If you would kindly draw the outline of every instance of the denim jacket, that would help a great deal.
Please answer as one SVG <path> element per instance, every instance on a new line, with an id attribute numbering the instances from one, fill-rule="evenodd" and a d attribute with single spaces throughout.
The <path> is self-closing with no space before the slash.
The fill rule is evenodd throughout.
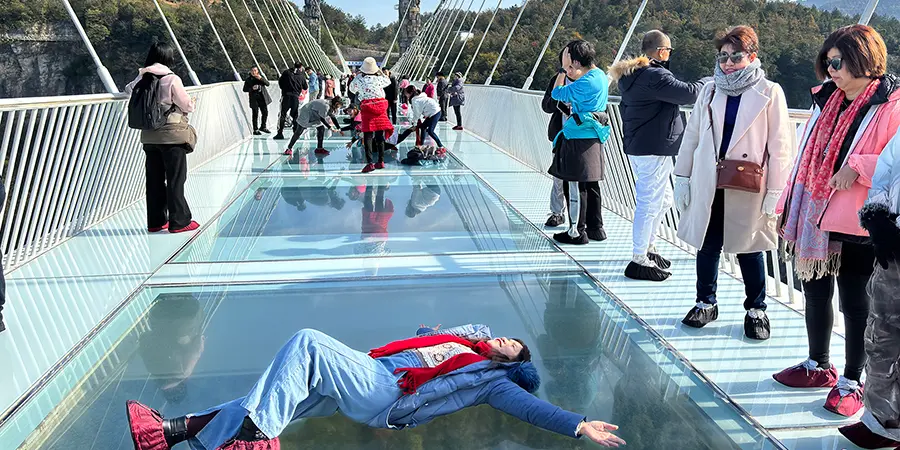
<path id="1" fill-rule="evenodd" d="M 410 428 L 425 424 L 440 416 L 451 414 L 467 407 L 487 404 L 532 425 L 567 436 L 578 438 L 575 432 L 579 423 L 586 420 L 585 416 L 564 410 L 531 394 L 510 379 L 509 373 L 524 365 L 532 363 L 498 363 L 489 361 L 472 364 L 430 381 L 421 386 L 416 393 L 402 396 L 389 408 L 374 418 L 368 425 L 373 427 L 395 429 Z M 475 325 L 471 324 L 434 332 L 426 327 L 418 330 L 417 335 L 436 334 L 451 334 L 465 338 L 491 338 L 490 329 L 485 325 Z"/>

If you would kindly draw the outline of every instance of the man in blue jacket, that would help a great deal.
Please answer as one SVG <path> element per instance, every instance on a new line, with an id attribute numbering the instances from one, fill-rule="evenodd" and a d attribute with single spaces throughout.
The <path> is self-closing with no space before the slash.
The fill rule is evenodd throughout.
<path id="1" fill-rule="evenodd" d="M 623 124 L 624 150 L 630 160 L 635 176 L 636 205 L 633 224 L 633 258 L 625 270 L 625 277 L 639 280 L 662 281 L 672 275 L 667 270 L 672 264 L 657 252 L 654 245 L 655 237 L 666 212 L 673 206 L 673 195 L 670 177 L 673 170 L 673 158 L 679 150 L 685 125 L 679 106 L 693 104 L 706 80 L 690 83 L 679 81 L 668 69 L 670 56 L 673 50 L 669 37 L 660 31 L 655 30 L 645 33 L 642 42 L 642 56 L 614 64 L 609 71 L 611 82 L 617 82 L 622 99 L 620 107 Z"/>
<path id="2" fill-rule="evenodd" d="M 585 436 L 604 446 L 617 447 L 626 443 L 611 433 L 617 426 L 598 421 L 589 421 L 582 415 L 564 410 L 533 395 L 541 382 L 530 359 L 530 350 L 518 339 L 492 338 L 486 325 L 467 325 L 449 329 L 420 327 L 416 337 L 393 342 L 365 353 L 354 350 L 326 334 L 310 329 L 301 330 L 285 344 L 246 396 L 198 413 L 166 420 L 156 411 L 135 401 L 127 402 L 128 423 L 136 450 L 167 450 L 178 443 L 187 441 L 193 450 L 274 450 L 280 448 L 279 435 L 291 421 L 303 418 L 331 416 L 338 411 L 353 420 L 374 427 L 398 430 L 426 424 L 436 418 L 470 406 L 486 404 L 536 426 L 574 438 Z"/>

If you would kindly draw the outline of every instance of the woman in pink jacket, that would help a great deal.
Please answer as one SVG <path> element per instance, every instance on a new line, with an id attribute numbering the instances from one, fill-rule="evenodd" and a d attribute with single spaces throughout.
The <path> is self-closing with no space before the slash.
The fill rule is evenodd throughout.
<path id="1" fill-rule="evenodd" d="M 883 38 L 873 29 L 863 24 L 839 28 L 826 39 L 815 62 L 817 75 L 827 82 L 813 90 L 814 112 L 806 126 L 792 175 L 781 199 L 782 216 L 778 230 L 786 242 L 786 256 L 791 258 L 804 289 L 809 355 L 804 362 L 775 374 L 777 382 L 799 388 L 832 388 L 823 407 L 830 411 L 845 416 L 854 416 L 862 406 L 861 374 L 866 364 L 864 337 L 871 300 L 865 288 L 874 270 L 875 255 L 866 231 L 860 227 L 858 213 L 866 200 L 879 155 L 900 125 L 900 79 L 886 74 L 887 52 Z M 846 361 L 841 377 L 829 357 L 833 322 L 832 300 L 836 278 L 845 323 Z"/>

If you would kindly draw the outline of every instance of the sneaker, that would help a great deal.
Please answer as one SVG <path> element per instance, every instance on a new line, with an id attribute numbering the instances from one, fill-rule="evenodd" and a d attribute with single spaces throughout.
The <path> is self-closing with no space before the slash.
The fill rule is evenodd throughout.
<path id="1" fill-rule="evenodd" d="M 590 240 L 595 241 L 605 241 L 607 238 L 607 236 L 604 229 L 600 229 L 598 230 L 587 230 L 587 235 Z"/>
<path id="2" fill-rule="evenodd" d="M 255 136 L 259 136 L 263 134 L 258 130 L 254 130 L 256 131 L 253 131 L 253 135 Z"/>
<path id="3" fill-rule="evenodd" d="M 637 258 L 629 263 L 626 268 L 624 274 L 629 279 L 660 282 L 668 279 L 671 275 L 671 273 L 663 270 L 656 266 L 650 259 L 645 256 L 642 258 Z"/>
<path id="4" fill-rule="evenodd" d="M 756 340 L 767 340 L 770 336 L 770 323 L 765 311 L 757 309 L 750 309 L 745 316 L 744 325 L 745 337 Z"/>
<path id="5" fill-rule="evenodd" d="M 713 321 L 717 320 L 718 316 L 718 309 L 717 304 L 711 304 L 703 302 L 697 302 L 695 305 L 683 319 L 682 323 L 690 327 L 697 328 L 701 328 Z"/>
<path id="6" fill-rule="evenodd" d="M 148 232 L 153 233 L 159 232 L 165 230 L 167 230 L 169 226 L 168 222 L 167 222 L 160 227 L 148 227 Z"/>
<path id="7" fill-rule="evenodd" d="M 839 428 L 838 431 L 847 439 L 857 446 L 867 449 L 890 448 L 900 447 L 900 442 L 884 437 L 873 432 L 862 422 L 857 423 Z"/>
<path id="8" fill-rule="evenodd" d="M 317 155 L 327 156 L 330 155 L 330 152 L 324 148 L 318 148 L 313 152 Z"/>
<path id="9" fill-rule="evenodd" d="M 200 227 L 199 223 L 195 221 L 191 221 L 190 224 L 182 228 L 178 229 L 170 229 L 169 232 L 172 233 L 179 233 L 191 231 L 198 229 Z"/>
<path id="10" fill-rule="evenodd" d="M 836 385 L 829 393 L 824 404 L 825 409 L 832 412 L 846 417 L 850 417 L 856 414 L 863 406 L 863 396 L 864 388 L 858 381 L 848 379 L 843 376 L 840 376 Z"/>
<path id="11" fill-rule="evenodd" d="M 285 138 L 282 133 L 277 133 L 274 137 L 273 135 L 273 140 L 284 140 Z"/>
<path id="12" fill-rule="evenodd" d="M 814 388 L 833 387 L 837 384 L 838 376 L 836 368 L 832 365 L 827 369 L 820 367 L 818 362 L 808 359 L 802 363 L 793 366 L 773 375 L 775 380 L 784 385 L 797 388 Z"/>
<path id="13" fill-rule="evenodd" d="M 557 227 L 565 224 L 566 220 L 561 214 L 552 214 L 545 223 L 545 227 Z"/>
<path id="14" fill-rule="evenodd" d="M 266 134 L 270 134 L 272 132 L 266 128 L 260 128 L 259 131 Z"/>
<path id="15" fill-rule="evenodd" d="M 453 130 L 458 131 L 462 131 L 464 128 L 463 127 L 458 125 L 458 126 L 453 127 Z"/>
<path id="16" fill-rule="evenodd" d="M 283 155 L 290 157 L 293 155 L 293 150 L 289 148 L 283 152 Z"/>
<path id="17" fill-rule="evenodd" d="M 589 239 L 586 233 L 574 238 L 569 235 L 568 232 L 562 232 L 553 235 L 553 239 L 558 242 L 563 244 L 580 245 L 585 245 L 589 243 Z"/>
<path id="18" fill-rule="evenodd" d="M 385 167 L 385 166 L 384 162 L 379 162 L 374 165 L 375 170 L 376 169 L 384 169 Z"/>
<path id="19" fill-rule="evenodd" d="M 647 255 L 650 260 L 656 264 L 656 266 L 662 269 L 669 269 L 671 266 L 671 262 L 667 259 L 663 257 L 659 254 L 651 251 Z"/>
<path id="20" fill-rule="evenodd" d="M 169 446 L 166 441 L 163 429 L 163 417 L 159 412 L 136 401 L 130 400 L 126 402 L 126 413 L 131 435 L 134 445 L 135 450 L 169 450 Z"/>
<path id="21" fill-rule="evenodd" d="M 371 172 L 375 170 L 375 166 L 373 164 L 369 163 L 362 169 L 361 173 L 367 173 Z"/>

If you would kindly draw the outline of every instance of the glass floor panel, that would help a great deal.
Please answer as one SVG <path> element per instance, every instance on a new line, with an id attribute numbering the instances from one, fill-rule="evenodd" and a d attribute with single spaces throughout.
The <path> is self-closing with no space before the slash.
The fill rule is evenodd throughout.
<path id="1" fill-rule="evenodd" d="M 315 155 L 315 141 L 300 141 L 295 145 L 293 157 L 285 157 L 283 161 L 277 162 L 270 167 L 267 172 L 309 174 L 319 172 L 331 172 L 339 170 L 358 173 L 366 165 L 364 149 L 360 146 L 355 144 L 351 149 L 346 148 L 347 141 L 339 141 L 327 140 L 323 142 L 324 148 L 331 153 L 327 155 Z M 446 160 L 440 163 L 421 166 L 411 166 L 403 165 L 399 162 L 406 157 L 408 151 L 413 148 L 414 137 L 411 136 L 408 140 L 398 146 L 398 151 L 385 151 L 385 160 L 386 170 L 407 170 L 413 172 L 419 171 L 448 170 L 465 170 L 464 166 L 455 158 L 448 154 Z"/>
<path id="2" fill-rule="evenodd" d="M 558 251 L 551 241 L 500 200 L 473 176 L 462 174 L 434 176 L 404 174 L 394 176 L 331 176 L 324 174 L 307 177 L 263 177 L 257 180 L 220 217 L 177 256 L 175 262 L 263 261 L 330 258 L 349 256 L 400 256 L 450 254 L 480 252 L 547 252 Z"/>
<path id="3" fill-rule="evenodd" d="M 168 416 L 184 415 L 245 394 L 283 343 L 300 328 L 316 328 L 357 349 L 367 349 L 413 335 L 419 323 L 451 325 L 485 322 L 495 334 L 522 338 L 530 348 L 543 382 L 537 395 L 564 408 L 620 425 L 620 434 L 632 449 L 749 449 L 778 448 L 768 438 L 715 393 L 698 376 L 582 274 L 529 274 L 380 280 L 373 296 L 373 281 L 153 288 L 142 291 L 67 364 L 74 364 L 96 352 L 96 363 L 90 375 L 80 380 L 57 375 L 0 430 L 0 448 L 18 448 L 22 436 L 28 436 L 24 449 L 109 449 L 130 448 L 123 402 L 136 398 Z M 283 449 L 558 449 L 597 448 L 591 443 L 546 432 L 484 405 L 448 416 L 413 430 L 395 431 L 371 429 L 337 416 L 296 421 L 282 435 Z M 52 411 L 38 412 L 52 402 Z"/>

